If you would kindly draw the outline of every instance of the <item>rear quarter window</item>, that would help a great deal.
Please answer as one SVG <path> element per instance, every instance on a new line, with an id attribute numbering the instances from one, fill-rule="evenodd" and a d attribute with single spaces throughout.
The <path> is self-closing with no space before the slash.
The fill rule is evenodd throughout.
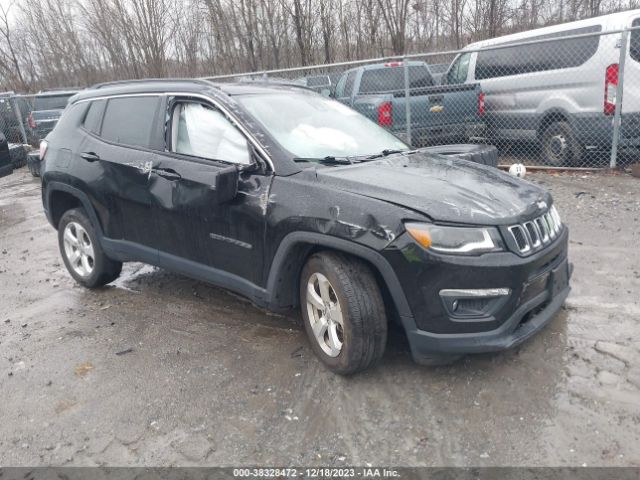
<path id="1" fill-rule="evenodd" d="M 119 144 L 151 148 L 151 136 L 159 103 L 159 97 L 153 96 L 145 96 L 143 97 L 130 97 L 116 98 L 108 100 L 103 118 L 100 136 L 106 140 Z"/>
<path id="2" fill-rule="evenodd" d="M 89 107 L 84 120 L 83 125 L 85 129 L 93 133 L 98 134 L 100 133 L 101 122 L 104 109 L 106 105 L 106 100 L 99 100 L 97 101 L 90 102 Z"/>
<path id="3" fill-rule="evenodd" d="M 478 52 L 476 63 L 475 78 L 478 80 L 577 67 L 587 62 L 597 51 L 600 40 L 599 36 L 560 40 L 556 42 L 544 42 L 539 44 L 514 46 L 483 51 Z M 587 27 L 521 39 L 518 43 L 594 33 L 601 32 L 601 25 Z M 517 42 L 508 42 L 503 45 L 506 45 Z"/>

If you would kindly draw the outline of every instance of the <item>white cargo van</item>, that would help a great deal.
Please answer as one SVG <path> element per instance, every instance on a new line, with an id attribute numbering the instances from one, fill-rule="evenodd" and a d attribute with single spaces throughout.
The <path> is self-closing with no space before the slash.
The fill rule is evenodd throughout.
<path id="1" fill-rule="evenodd" d="M 622 33 L 605 34 L 635 27 L 629 33 L 625 63 L 622 110 L 621 147 L 640 147 L 640 10 L 632 10 L 501 37 L 468 45 L 454 60 L 443 79 L 443 83 L 452 84 L 480 82 L 484 96 L 487 127 L 491 140 L 500 143 L 506 141 L 534 141 L 539 143 L 543 162 L 553 166 L 579 165 L 587 150 L 608 150 L 611 146 L 622 39 Z M 554 41 L 548 39 L 579 35 L 581 37 Z"/>

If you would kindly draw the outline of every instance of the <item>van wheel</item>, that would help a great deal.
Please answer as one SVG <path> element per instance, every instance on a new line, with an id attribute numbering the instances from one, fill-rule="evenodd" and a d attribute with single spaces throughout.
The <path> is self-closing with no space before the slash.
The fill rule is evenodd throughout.
<path id="1" fill-rule="evenodd" d="M 337 253 L 326 252 L 312 255 L 303 269 L 300 280 L 300 302 L 305 328 L 314 352 L 332 372 L 344 375 L 356 373 L 374 365 L 383 356 L 387 337 L 387 321 L 383 299 L 373 273 L 368 265 L 357 259 Z"/>
<path id="2" fill-rule="evenodd" d="M 542 160 L 544 164 L 557 167 L 568 166 L 577 166 L 582 158 L 584 152 L 584 148 L 577 140 L 569 123 L 564 121 L 558 121 L 550 124 L 543 133 L 542 140 Z"/>
<path id="3" fill-rule="evenodd" d="M 122 264 L 107 257 L 100 246 L 95 230 L 83 209 L 79 208 L 66 211 L 61 218 L 58 227 L 58 237 L 60 251 L 67 270 L 78 283 L 88 288 L 94 288 L 102 286 L 114 280 L 120 275 Z"/>

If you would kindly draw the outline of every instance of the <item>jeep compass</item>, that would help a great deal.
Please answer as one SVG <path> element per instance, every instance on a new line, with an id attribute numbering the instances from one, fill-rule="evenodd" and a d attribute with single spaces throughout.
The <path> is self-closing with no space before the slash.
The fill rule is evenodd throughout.
<path id="1" fill-rule="evenodd" d="M 145 262 L 241 293 L 259 306 L 276 312 L 299 307 L 312 349 L 328 368 L 342 375 L 369 368 L 384 355 L 389 321 L 398 321 L 405 330 L 414 360 L 424 364 L 448 363 L 467 353 L 498 351 L 518 345 L 542 329 L 559 310 L 569 292 L 568 233 L 549 193 L 540 187 L 484 165 L 414 149 L 349 107 L 300 87 L 251 84 L 216 84 L 203 80 L 148 80 L 101 84 L 72 96 L 62 117 L 43 145 L 43 201 L 48 221 L 57 229 L 61 256 L 75 281 L 92 289 L 117 279 L 124 261 Z"/>

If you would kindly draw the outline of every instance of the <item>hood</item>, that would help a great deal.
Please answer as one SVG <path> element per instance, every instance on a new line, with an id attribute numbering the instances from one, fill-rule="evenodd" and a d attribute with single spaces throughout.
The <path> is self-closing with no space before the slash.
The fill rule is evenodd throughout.
<path id="1" fill-rule="evenodd" d="M 398 155 L 384 159 L 342 167 L 317 168 L 318 180 L 349 192 L 399 205 L 420 212 L 435 221 L 483 225 L 499 225 L 512 224 L 539 215 L 550 207 L 552 202 L 550 194 L 540 187 L 494 168 L 459 159 L 425 153 L 416 153 L 409 155 Z"/>

